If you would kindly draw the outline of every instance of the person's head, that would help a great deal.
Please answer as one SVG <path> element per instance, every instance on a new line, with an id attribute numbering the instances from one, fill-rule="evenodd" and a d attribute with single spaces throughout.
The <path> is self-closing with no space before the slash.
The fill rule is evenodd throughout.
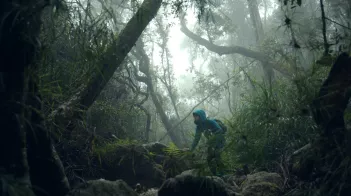
<path id="1" fill-rule="evenodd" d="M 195 110 L 193 113 L 194 121 L 195 123 L 199 123 L 205 121 L 206 119 L 206 113 L 202 110 Z"/>
<path id="2" fill-rule="evenodd" d="M 194 120 L 195 121 L 200 121 L 200 116 L 196 114 L 193 114 Z"/>

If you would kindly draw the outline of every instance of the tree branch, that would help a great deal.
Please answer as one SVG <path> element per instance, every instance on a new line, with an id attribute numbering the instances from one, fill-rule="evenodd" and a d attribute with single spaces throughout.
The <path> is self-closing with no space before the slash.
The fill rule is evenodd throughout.
<path id="1" fill-rule="evenodd" d="M 183 17 L 180 20 L 181 26 L 181 31 L 187 36 L 198 44 L 203 46 L 207 48 L 207 49 L 220 55 L 234 54 L 238 54 L 251 58 L 255 59 L 261 62 L 267 66 L 270 66 L 287 77 L 291 78 L 292 74 L 277 65 L 279 63 L 275 63 L 266 55 L 260 52 L 258 52 L 239 46 L 220 46 L 213 44 L 207 40 L 200 37 L 192 32 L 187 28 Z"/>
<path id="2" fill-rule="evenodd" d="M 323 34 L 324 46 L 325 50 L 324 52 L 324 56 L 327 56 L 329 52 L 329 46 L 326 34 L 326 19 L 325 15 L 324 8 L 323 0 L 320 0 L 320 4 L 321 8 L 322 19 L 323 29 L 322 28 Z"/>

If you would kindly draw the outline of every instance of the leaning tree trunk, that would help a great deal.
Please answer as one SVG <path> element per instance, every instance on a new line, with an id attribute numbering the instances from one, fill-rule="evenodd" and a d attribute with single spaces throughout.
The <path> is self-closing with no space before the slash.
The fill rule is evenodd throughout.
<path id="1" fill-rule="evenodd" d="M 35 187 L 36 190 L 45 191 L 50 195 L 65 195 L 69 189 L 62 167 L 60 167 L 61 162 L 57 156 L 54 157 L 55 151 L 43 125 L 43 119 L 40 115 L 41 109 L 35 77 L 36 73 L 36 60 L 39 55 L 39 43 L 38 39 L 40 31 L 41 21 L 41 14 L 44 8 L 49 5 L 47 1 L 38 1 L 34 0 L 22 1 L 11 1 L 3 0 L 0 4 L 0 17 L 2 21 L 0 36 L 0 61 L 5 72 L 0 73 L 0 151 L 1 162 L 0 167 L 4 169 L 7 174 L 11 174 L 26 187 Z M 6 182 L 2 186 L 2 191 L 6 193 Z M 43 178 L 37 180 L 37 177 L 44 172 Z M 46 164 L 50 161 L 55 165 L 51 167 Z M 44 166 L 38 169 L 37 164 Z M 18 187 L 15 191 L 21 191 Z"/>
<path id="2" fill-rule="evenodd" d="M 79 105 L 82 109 L 84 111 L 92 105 L 116 70 L 122 63 L 148 24 L 156 15 L 161 5 L 162 0 L 144 0 L 137 12 L 128 22 L 123 30 L 119 33 L 117 38 L 115 41 L 106 51 L 103 58 L 97 67 L 102 67 L 86 86 L 82 86 L 72 98 L 63 104 L 59 106 L 57 110 L 53 111 L 50 116 L 51 120 L 57 117 L 63 118 L 63 122 L 66 123 L 67 119 L 80 117 L 80 112 L 76 111 L 72 111 L 75 105 Z"/>

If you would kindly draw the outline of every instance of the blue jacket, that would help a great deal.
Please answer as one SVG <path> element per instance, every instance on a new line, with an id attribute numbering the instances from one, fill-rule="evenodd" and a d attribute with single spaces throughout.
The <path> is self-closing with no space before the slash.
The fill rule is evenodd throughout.
<path id="1" fill-rule="evenodd" d="M 195 122 L 196 126 L 197 124 L 196 128 L 195 137 L 191 147 L 191 150 L 194 150 L 196 147 L 200 139 L 203 132 L 207 130 L 208 130 L 213 133 L 218 133 L 222 131 L 221 127 L 220 127 L 216 121 L 212 120 L 206 118 L 206 113 L 202 110 L 197 110 L 193 112 L 193 116 L 195 114 L 199 116 L 200 118 L 200 122 Z"/>

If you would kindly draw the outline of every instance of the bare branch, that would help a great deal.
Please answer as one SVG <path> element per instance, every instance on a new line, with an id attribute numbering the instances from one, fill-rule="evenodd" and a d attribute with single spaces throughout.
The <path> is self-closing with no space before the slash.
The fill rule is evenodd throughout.
<path id="1" fill-rule="evenodd" d="M 324 8 L 323 0 L 320 0 L 320 4 L 321 8 L 322 19 L 323 29 L 322 28 L 323 33 L 324 47 L 325 51 L 324 52 L 324 56 L 327 56 L 329 52 L 329 46 L 326 34 L 326 19 L 325 15 Z"/>
<path id="2" fill-rule="evenodd" d="M 292 74 L 287 71 L 289 70 L 286 70 L 278 66 L 278 63 L 273 62 L 273 60 L 269 58 L 266 54 L 259 52 L 254 51 L 240 46 L 220 46 L 213 44 L 207 40 L 197 35 L 192 32 L 187 28 L 185 23 L 184 18 L 181 18 L 181 31 L 187 36 L 198 44 L 203 46 L 207 48 L 207 49 L 220 55 L 234 54 L 238 54 L 251 58 L 255 59 L 261 62 L 266 66 L 270 66 L 287 77 L 291 78 Z"/>

